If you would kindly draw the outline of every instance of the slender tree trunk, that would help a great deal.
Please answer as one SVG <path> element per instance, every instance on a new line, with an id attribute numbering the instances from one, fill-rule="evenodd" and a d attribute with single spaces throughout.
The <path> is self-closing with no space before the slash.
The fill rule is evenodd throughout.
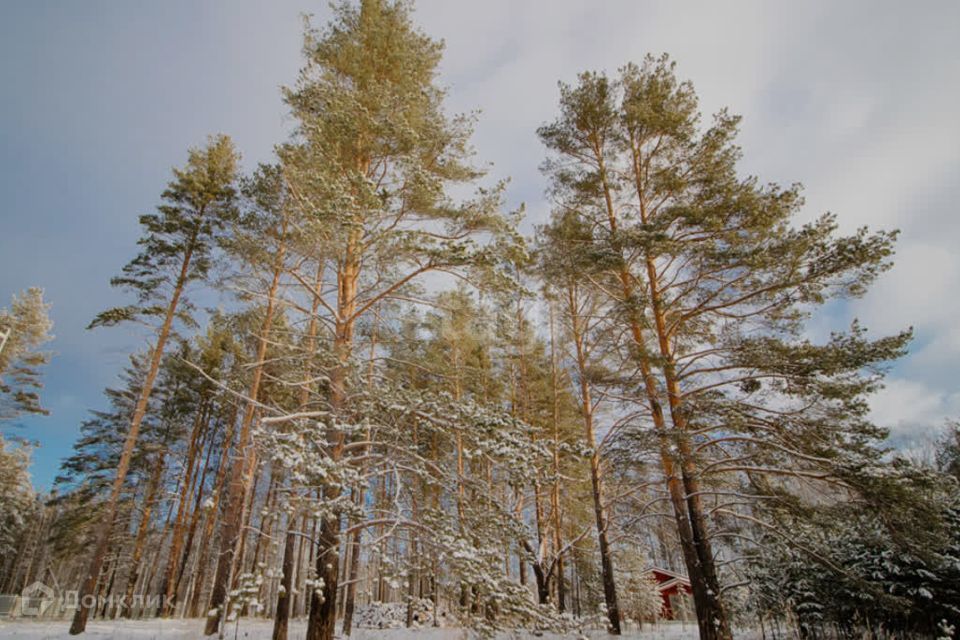
<path id="1" fill-rule="evenodd" d="M 304 562 L 304 548 L 313 549 L 312 534 L 315 529 L 315 518 L 309 518 L 311 524 L 308 524 L 308 519 L 305 514 L 302 519 L 301 532 L 297 547 L 296 569 L 293 578 L 294 592 L 291 604 L 291 616 L 299 616 L 305 614 L 306 600 L 306 588 L 304 576 L 307 567 L 312 566 L 311 551 L 307 553 L 307 562 Z M 308 532 L 312 535 L 308 539 Z"/>
<path id="2" fill-rule="evenodd" d="M 604 495 L 600 453 L 597 448 L 594 424 L 594 409 L 588 377 L 588 369 L 586 340 L 574 289 L 571 285 L 567 293 L 567 299 L 576 354 L 581 401 L 581 407 L 586 443 L 592 452 L 590 458 L 590 475 L 595 518 L 601 561 L 601 573 L 608 619 L 608 632 L 617 636 L 621 633 L 618 599 L 608 538 L 608 526 L 603 500 Z"/>
<path id="3" fill-rule="evenodd" d="M 311 531 L 309 539 L 308 570 L 315 565 L 318 546 L 318 540 L 320 524 L 320 518 L 314 517 L 311 520 Z M 308 613 L 310 604 L 313 598 L 314 585 L 313 581 L 308 587 L 304 579 L 305 590 L 304 613 Z"/>
<path id="4" fill-rule="evenodd" d="M 111 562 L 107 564 L 109 577 L 107 581 L 102 587 L 97 598 L 98 602 L 103 602 L 98 612 L 94 612 L 95 617 L 106 619 L 110 603 L 109 595 L 112 590 L 117 571 L 119 549 L 117 549 Z"/>
<path id="5" fill-rule="evenodd" d="M 553 453 L 554 473 L 554 481 L 551 502 L 553 521 L 556 562 L 555 572 L 556 578 L 557 606 L 558 612 L 565 613 L 565 595 L 562 514 L 560 504 L 561 471 L 560 460 L 560 420 L 559 383 L 554 320 L 554 309 L 551 301 L 549 308 L 550 347 L 551 365 L 551 381 L 554 441 Z"/>
<path id="6" fill-rule="evenodd" d="M 526 561 L 522 547 L 518 547 L 518 552 L 517 554 L 519 566 L 518 575 L 519 584 L 525 586 L 527 583 Z M 516 497 L 517 501 L 515 515 L 519 521 L 522 517 L 524 497 L 519 487 L 516 491 Z"/>
<path id="7" fill-rule="evenodd" d="M 338 296 L 333 349 L 337 362 L 331 373 L 330 398 L 332 413 L 336 415 L 343 411 L 347 402 L 347 381 L 348 369 L 353 347 L 358 284 L 361 266 L 360 245 L 360 230 L 354 230 L 348 240 L 343 261 L 339 267 L 337 276 Z M 322 585 L 312 592 L 308 620 L 306 640 L 333 640 L 336 624 L 337 596 L 339 573 L 339 558 L 338 551 L 340 544 L 341 513 L 337 511 L 323 518 L 319 534 L 316 564 L 316 574 Z M 330 430 L 327 440 L 331 459 L 336 463 L 341 460 L 345 443 L 343 432 Z M 340 496 L 341 487 L 328 486 L 323 489 L 325 499 L 332 502 Z"/>
<path id="8" fill-rule="evenodd" d="M 293 576 L 295 561 L 293 545 L 296 545 L 296 519 L 291 517 L 288 521 L 288 530 L 285 538 L 282 568 L 281 590 L 278 594 L 273 632 L 273 640 L 286 640 L 288 628 L 288 621 L 291 614 L 291 604 L 295 602 L 293 591 L 294 581 Z M 306 381 L 313 378 L 312 364 L 316 349 L 318 325 L 317 317 L 320 305 L 320 297 L 322 293 L 324 267 L 325 261 L 321 258 L 318 262 L 311 308 L 305 342 L 304 375 Z M 311 389 L 305 381 L 299 392 L 299 409 L 305 409 L 309 401 Z M 299 565 L 303 547 L 301 543 L 297 549 L 296 564 Z M 305 534 L 306 528 L 306 518 L 304 516 L 302 526 Z"/>
<path id="9" fill-rule="evenodd" d="M 257 566 L 260 561 L 260 554 L 263 547 L 263 542 L 264 538 L 270 538 L 273 522 L 272 514 L 275 503 L 277 480 L 276 476 L 271 472 L 269 481 L 267 485 L 267 493 L 264 499 L 263 508 L 266 514 L 261 518 L 256 537 L 256 543 L 253 550 L 251 561 L 251 573 L 255 572 Z"/>
<path id="10" fill-rule="evenodd" d="M 217 472 L 212 493 L 213 503 L 209 509 L 205 521 L 201 538 L 201 544 L 196 565 L 196 573 L 193 581 L 194 585 L 189 608 L 189 617 L 196 617 L 200 615 L 200 607 L 202 594 L 205 581 L 209 554 L 215 527 L 218 520 L 221 499 L 225 488 L 226 474 L 230 457 L 229 453 L 236 428 L 238 408 L 234 405 L 230 413 L 227 429 L 223 442 L 223 450 L 219 459 Z"/>
<path id="11" fill-rule="evenodd" d="M 348 583 L 346 587 L 343 627 L 343 635 L 351 636 L 353 614 L 355 609 L 356 590 L 361 554 L 361 531 L 358 527 L 351 536 L 350 547 Z M 359 487 L 356 504 L 362 507 L 364 498 L 364 487 Z"/>
<path id="12" fill-rule="evenodd" d="M 134 546 L 130 562 L 130 570 L 128 575 L 124 603 L 123 617 L 130 618 L 133 610 L 133 598 L 136 585 L 138 581 L 143 552 L 151 519 L 151 515 L 162 480 L 165 468 L 165 455 L 161 452 L 154 464 L 154 468 L 150 478 L 144 500 L 141 518 L 135 538 Z"/>
<path id="13" fill-rule="evenodd" d="M 290 518 L 287 526 L 282 563 L 282 572 L 281 585 L 277 595 L 276 610 L 272 635 L 272 640 L 287 640 L 288 625 L 293 587 L 294 564 L 296 557 L 295 549 L 296 541 L 296 523 L 294 518 Z"/>
<path id="14" fill-rule="evenodd" d="M 116 475 L 101 523 L 97 543 L 86 574 L 78 594 L 78 605 L 69 632 L 72 636 L 84 632 L 89 614 L 90 607 L 84 603 L 94 591 L 109 546 L 110 534 L 117 510 L 120 496 L 136 445 L 141 425 L 146 413 L 149 401 L 162 359 L 165 345 L 171 331 L 178 305 L 188 278 L 191 260 L 200 228 L 199 220 L 192 234 L 183 257 L 179 274 L 151 355 L 149 367 L 137 401 L 118 465 Z M 199 216 L 202 220 L 203 214 L 202 210 Z"/>
<path id="15" fill-rule="evenodd" d="M 626 263 L 621 263 L 619 274 L 633 347 L 634 355 L 641 373 L 654 427 L 659 435 L 660 457 L 675 518 L 683 556 L 697 607 L 701 640 L 728 640 L 730 632 L 717 634 L 717 629 L 726 625 L 724 616 L 720 617 L 721 624 L 717 626 L 709 615 L 710 588 L 705 578 L 686 502 L 685 488 L 676 468 L 674 443 L 666 424 L 656 380 L 652 370 L 652 362 L 643 333 L 645 323 L 636 306 L 633 280 Z M 609 229 L 614 235 L 618 230 L 618 221 L 611 194 L 603 153 L 598 144 L 595 151 L 608 219 Z"/>
<path id="16" fill-rule="evenodd" d="M 177 514 L 174 523 L 171 545 L 168 556 L 161 593 L 161 601 L 160 612 L 163 617 L 168 617 L 173 614 L 176 604 L 176 569 L 180 562 L 180 557 L 183 543 L 187 502 L 192 495 L 195 459 L 201 435 L 206 426 L 207 403 L 205 400 L 198 409 L 189 442 L 185 463 L 186 476 L 178 502 Z"/>
<path id="17" fill-rule="evenodd" d="M 172 521 L 173 513 L 173 502 L 168 507 L 167 513 L 164 520 L 164 524 L 156 543 L 156 548 L 150 570 L 141 585 L 141 591 L 145 593 L 149 592 L 155 578 L 160 570 L 160 565 L 163 551 L 164 543 Z M 182 477 L 177 481 L 176 490 L 178 490 L 182 481 Z M 144 613 L 145 607 L 141 607 L 141 615 Z"/>
<path id="18" fill-rule="evenodd" d="M 698 581 L 703 583 L 694 593 L 701 638 L 705 640 L 729 640 L 732 635 L 725 609 L 720 598 L 721 591 L 708 530 L 701 502 L 698 474 L 687 430 L 687 420 L 682 404 L 682 395 L 673 351 L 671 347 L 655 255 L 647 248 L 644 253 L 648 290 L 667 393 L 671 417 L 676 437 L 687 512 L 690 525 L 692 544 L 696 554 Z M 644 191 L 642 165 L 638 145 L 631 139 L 634 181 L 639 204 L 641 223 L 650 223 Z M 691 570 L 691 585 L 694 572 Z"/>
<path id="19" fill-rule="evenodd" d="M 411 564 L 413 568 L 408 574 L 407 578 L 408 580 L 407 605 L 405 625 L 408 628 L 412 627 L 414 622 L 415 607 L 419 600 L 417 589 L 419 582 L 419 550 L 418 541 L 415 533 L 413 538 L 410 542 L 410 547 L 408 552 Z"/>
<path id="20" fill-rule="evenodd" d="M 216 615 L 208 615 L 204 632 L 208 636 L 219 631 L 229 612 L 226 603 L 227 590 L 233 579 L 240 559 L 237 553 L 240 541 L 245 537 L 241 535 L 241 528 L 247 514 L 245 508 L 256 466 L 256 455 L 252 441 L 252 424 L 256 409 L 265 360 L 276 307 L 276 300 L 285 257 L 285 244 L 287 221 L 285 216 L 282 222 L 280 241 L 276 252 L 271 284 L 268 291 L 266 307 L 261 327 L 255 365 L 248 393 L 249 400 L 241 424 L 237 454 L 240 460 L 231 468 L 227 508 L 221 528 L 221 548 L 217 564 L 211 601 L 211 610 L 216 610 Z"/>
<path id="21" fill-rule="evenodd" d="M 361 529 L 357 528 L 352 534 L 349 547 L 350 551 L 350 558 L 345 599 L 343 621 L 343 634 L 347 636 L 351 634 L 361 556 Z M 374 374 L 374 367 L 379 331 L 380 314 L 378 305 L 374 309 L 374 323 L 371 338 L 368 367 L 367 386 L 369 391 L 373 392 Z M 362 484 L 357 490 L 356 503 L 358 507 L 363 507 L 366 487 Z M 367 441 L 371 440 L 371 433 L 368 427 L 366 437 Z M 362 464 L 361 478 L 365 475 L 366 465 Z M 364 450 L 364 455 L 369 452 L 369 445 Z"/>
<path id="22" fill-rule="evenodd" d="M 237 559 L 235 565 L 232 569 L 231 574 L 230 589 L 236 589 L 239 575 L 243 573 L 244 564 L 246 560 L 247 546 L 252 521 L 253 507 L 256 500 L 257 493 L 262 473 L 262 469 L 258 466 L 255 469 L 252 481 L 247 491 L 248 499 L 242 510 L 243 518 L 239 531 L 239 547 L 236 553 Z"/>
<path id="23" fill-rule="evenodd" d="M 219 424 L 216 424 L 207 447 L 207 451 L 202 464 L 202 470 L 200 474 L 193 506 L 191 512 L 184 548 L 177 571 L 175 585 L 175 590 L 179 589 L 192 550 L 196 531 L 202 509 L 201 507 L 204 495 L 204 489 L 216 433 L 219 429 Z M 182 614 L 186 618 L 188 607 L 184 607 Z M 184 599 L 189 594 L 185 592 Z M 187 590 L 189 592 L 189 582 Z"/>

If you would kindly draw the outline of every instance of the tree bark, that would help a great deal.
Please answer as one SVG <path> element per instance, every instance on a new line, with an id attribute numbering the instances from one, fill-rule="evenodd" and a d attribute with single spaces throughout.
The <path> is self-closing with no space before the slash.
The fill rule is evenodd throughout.
<path id="1" fill-rule="evenodd" d="M 554 441 L 553 453 L 554 473 L 554 481 L 551 499 L 551 508 L 553 512 L 554 543 L 556 556 L 555 574 L 558 612 L 565 613 L 565 595 L 562 518 L 560 503 L 561 470 L 560 461 L 560 421 L 559 382 L 554 321 L 554 309 L 551 301 L 549 308 L 550 349 L 551 365 L 551 381 Z"/>
<path id="2" fill-rule="evenodd" d="M 281 585 L 277 597 L 276 610 L 272 635 L 272 640 L 287 640 L 288 624 L 290 615 L 293 586 L 293 575 L 296 556 L 295 548 L 296 544 L 296 521 L 291 517 L 287 524 L 287 533 L 285 539 L 282 563 L 282 572 Z"/>
<path id="3" fill-rule="evenodd" d="M 194 505 L 192 509 L 184 548 L 177 571 L 175 585 L 175 590 L 179 589 L 193 546 L 196 530 L 199 522 L 204 494 L 204 487 L 209 467 L 210 457 L 212 453 L 215 435 L 219 427 L 219 423 L 214 426 L 214 431 L 207 446 L 207 451 L 203 461 L 194 501 Z M 187 607 L 185 607 L 182 616 L 187 616 Z M 189 582 L 184 598 L 189 594 Z"/>
<path id="4" fill-rule="evenodd" d="M 288 621 L 291 614 L 291 605 L 296 602 L 293 592 L 294 583 L 293 572 L 300 561 L 303 545 L 299 545 L 294 557 L 294 546 L 296 542 L 296 519 L 292 517 L 287 522 L 288 530 L 285 537 L 282 570 L 281 589 L 277 599 L 272 640 L 286 640 L 288 628 Z M 316 349 L 318 325 L 317 316 L 319 310 L 324 270 L 324 261 L 321 257 L 318 261 L 305 344 L 304 373 L 305 381 L 313 378 L 313 369 L 311 365 Z M 311 388 L 305 382 L 299 392 L 299 408 L 304 411 L 309 401 Z M 306 534 L 306 517 L 304 515 L 302 525 L 303 533 Z"/>
<path id="5" fill-rule="evenodd" d="M 225 516 L 221 528 L 221 548 L 218 560 L 211 602 L 211 610 L 216 609 L 217 615 L 208 614 L 204 634 L 211 635 L 219 630 L 228 613 L 225 603 L 228 588 L 233 580 L 239 562 L 238 549 L 242 524 L 246 518 L 246 504 L 256 466 L 256 453 L 253 447 L 251 427 L 256 410 L 262 376 L 276 305 L 277 293 L 284 264 L 287 221 L 285 216 L 282 222 L 280 240 L 273 265 L 272 280 L 268 290 L 267 303 L 261 327 L 254 369 L 248 393 L 248 402 L 241 425 L 237 454 L 240 458 L 239 463 L 232 466 L 228 488 L 229 497 Z"/>
<path id="6" fill-rule="evenodd" d="M 200 603 L 206 576 L 210 548 L 219 512 L 230 458 L 229 451 L 231 447 L 236 427 L 238 408 L 234 405 L 230 413 L 227 429 L 223 442 L 223 450 L 219 459 L 217 472 L 212 493 L 213 503 L 208 511 L 204 525 L 193 584 L 193 591 L 189 608 L 189 617 L 196 617 L 200 616 Z"/>
<path id="7" fill-rule="evenodd" d="M 343 623 L 343 635 L 350 636 L 352 628 L 352 621 L 355 608 L 356 588 L 359 571 L 361 544 L 361 531 L 358 527 L 353 533 L 350 540 L 350 556 L 348 582 L 346 589 Z M 356 503 L 362 506 L 364 498 L 364 487 L 359 487 Z"/>
<path id="8" fill-rule="evenodd" d="M 154 463 L 154 468 L 150 478 L 144 500 L 140 523 L 139 523 L 130 562 L 130 570 L 128 576 L 124 599 L 123 617 L 130 618 L 133 610 L 133 598 L 140 571 L 142 557 L 152 512 L 165 470 L 165 456 L 162 452 Z"/>
<path id="9" fill-rule="evenodd" d="M 180 558 L 184 536 L 185 519 L 187 502 L 192 495 L 195 459 L 201 435 L 206 426 L 207 402 L 203 402 L 198 409 L 190 437 L 185 463 L 186 476 L 178 503 L 177 513 L 174 523 L 171 545 L 168 553 L 167 564 L 164 574 L 160 612 L 163 617 L 169 617 L 175 609 L 176 593 L 176 569 L 180 562 Z"/>
<path id="10" fill-rule="evenodd" d="M 152 353 L 147 374 L 137 401 L 118 465 L 117 472 L 100 526 L 98 540 L 87 571 L 78 594 L 78 605 L 69 632 L 73 636 L 84 632 L 91 607 L 84 603 L 94 591 L 109 545 L 111 528 L 116 517 L 119 499 L 136 445 L 142 423 L 162 359 L 165 345 L 171 331 L 177 308 L 188 278 L 191 260 L 201 225 L 198 220 L 192 233 L 181 263 L 181 268 Z M 201 210 L 199 217 L 204 217 Z"/>
<path id="11" fill-rule="evenodd" d="M 643 334 L 644 320 L 635 307 L 635 297 L 633 280 L 626 263 L 622 262 L 619 271 L 619 275 L 634 353 L 643 381 L 652 420 L 659 437 L 661 463 L 666 479 L 667 487 L 677 526 L 677 531 L 697 610 L 701 640 L 728 640 L 731 636 L 722 609 L 715 608 L 719 603 L 719 590 L 711 591 L 702 568 L 703 548 L 698 548 L 683 482 L 676 469 L 675 457 L 683 455 L 682 449 L 683 434 L 668 432 L 656 380 L 652 370 L 652 360 Z M 610 232 L 615 235 L 618 231 L 618 220 L 612 197 L 603 151 L 599 142 L 595 141 L 594 152 L 597 163 Z M 674 454 L 674 439 L 678 447 Z"/>
<path id="12" fill-rule="evenodd" d="M 330 404 L 333 415 L 337 415 L 345 408 L 347 401 L 347 381 L 348 369 L 353 347 L 358 284 L 361 267 L 360 245 L 361 230 L 353 230 L 349 236 L 342 263 L 338 266 L 337 281 L 338 290 L 333 349 L 337 364 L 331 372 L 330 393 Z M 338 510 L 325 516 L 320 528 L 316 562 L 316 575 L 321 582 L 320 589 L 314 589 L 311 595 L 306 640 L 333 640 L 336 623 L 336 604 L 339 573 L 339 552 L 341 520 L 341 514 Z M 343 433 L 330 429 L 328 433 L 329 456 L 335 463 L 341 460 L 345 442 Z M 323 488 L 324 498 L 330 503 L 340 496 L 341 488 L 329 485 Z"/>
<path id="13" fill-rule="evenodd" d="M 605 602 L 607 611 L 609 633 L 616 635 L 621 634 L 619 606 L 607 531 L 608 526 L 603 500 L 603 483 L 600 452 L 597 447 L 594 425 L 594 409 L 591 390 L 587 376 L 588 369 L 586 341 L 574 289 L 572 285 L 567 292 L 567 299 L 576 353 L 581 401 L 581 409 L 586 444 L 591 449 L 590 464 L 590 475 L 596 527 L 601 558 L 601 571 Z"/>
<path id="14" fill-rule="evenodd" d="M 682 396 L 674 356 L 666 323 L 665 312 L 655 256 L 650 249 L 645 248 L 644 256 L 651 307 L 668 398 L 671 420 L 676 434 L 677 448 L 693 547 L 697 562 L 698 582 L 702 583 L 694 593 L 701 639 L 729 640 L 732 636 L 727 615 L 720 596 L 721 590 L 700 496 L 700 489 L 697 470 L 688 433 L 687 419 L 682 404 Z M 632 163 L 635 189 L 639 203 L 640 218 L 643 224 L 648 224 L 649 216 L 644 195 L 643 174 L 639 149 L 635 141 L 631 139 Z M 691 574 L 691 584 L 694 572 L 687 567 Z"/>

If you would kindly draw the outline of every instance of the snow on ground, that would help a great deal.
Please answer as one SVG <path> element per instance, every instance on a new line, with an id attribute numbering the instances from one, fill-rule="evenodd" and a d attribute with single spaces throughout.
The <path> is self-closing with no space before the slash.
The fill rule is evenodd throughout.
<path id="1" fill-rule="evenodd" d="M 210 640 L 202 634 L 202 620 L 163 620 L 149 620 L 90 622 L 81 640 Z M 351 636 L 351 640 L 468 640 L 476 636 L 458 628 L 369 629 L 359 628 Z M 0 639 L 37 640 L 77 640 L 68 634 L 69 621 L 0 621 Z M 642 631 L 630 630 L 622 637 L 640 640 L 683 640 L 697 638 L 696 626 L 692 624 L 671 624 L 647 627 Z M 224 637 L 229 640 L 270 640 L 273 621 L 243 619 L 238 625 L 231 623 Z M 521 631 L 498 633 L 499 640 L 561 640 L 560 636 Z M 292 640 L 299 640 L 305 636 L 306 623 L 302 620 L 291 621 L 288 637 Z M 606 635 L 601 629 L 589 634 L 595 640 L 602 640 Z M 577 636 L 569 635 L 571 640 Z"/>

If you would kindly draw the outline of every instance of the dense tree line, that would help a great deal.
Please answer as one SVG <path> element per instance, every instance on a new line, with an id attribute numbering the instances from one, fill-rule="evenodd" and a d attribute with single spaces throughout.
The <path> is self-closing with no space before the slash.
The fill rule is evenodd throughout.
<path id="1" fill-rule="evenodd" d="M 297 128 L 272 161 L 245 174 L 231 139 L 214 135 L 175 170 L 155 213 L 141 216 L 140 252 L 111 283 L 134 297 L 131 304 L 101 312 L 92 329 L 134 321 L 151 326 L 151 341 L 105 394 L 107 408 L 92 411 L 51 495 L 40 499 L 28 488 L 26 448 L 1 448 L 5 510 L 0 525 L 0 584 L 13 591 L 46 574 L 81 593 L 70 633 L 83 633 L 89 617 L 197 616 L 211 635 L 243 616 L 270 616 L 276 640 L 286 638 L 290 617 L 306 617 L 309 640 L 350 633 L 358 605 L 401 602 L 408 625 L 453 622 L 487 630 L 520 626 L 561 630 L 596 623 L 619 635 L 626 620 L 641 624 L 658 618 L 661 601 L 645 570 L 652 563 L 688 575 L 701 639 L 732 638 L 739 627 L 792 628 L 809 637 L 871 633 L 948 635 L 960 617 L 957 434 L 945 440 L 936 465 L 913 464 L 888 449 L 866 411 L 889 363 L 905 353 L 911 332 L 873 338 L 858 322 L 818 343 L 807 337 L 806 320 L 826 305 L 861 295 L 891 265 L 895 232 L 861 230 L 842 236 L 832 214 L 799 225 L 800 187 L 766 184 L 738 172 L 737 117 L 724 111 L 703 124 L 696 96 L 666 56 L 626 65 L 614 75 L 587 71 L 560 88 L 557 114 L 539 129 L 553 214 L 531 234 L 522 234 L 523 211 L 505 212 L 503 183 L 488 179 L 471 156 L 471 118 L 447 114 L 436 76 L 443 47 L 413 27 L 407 3 L 368 0 L 337 6 L 331 24 L 306 30 L 301 76 L 283 95 Z M 38 291 L 16 299 L 11 317 L 26 318 L 0 358 L 2 417 L 41 409 L 36 391 L 48 325 Z M 204 312 L 192 300 L 211 291 L 221 295 L 221 309 Z"/>

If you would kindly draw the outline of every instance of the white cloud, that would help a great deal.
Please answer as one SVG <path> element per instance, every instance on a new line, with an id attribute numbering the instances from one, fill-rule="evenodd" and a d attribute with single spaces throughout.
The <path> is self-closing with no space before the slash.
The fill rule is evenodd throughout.
<path id="1" fill-rule="evenodd" d="M 935 439 L 941 431 L 945 420 L 960 416 L 960 392 L 938 391 L 914 380 L 891 378 L 884 389 L 871 400 L 871 418 L 876 424 L 889 428 L 891 432 L 891 439 L 895 444 L 908 445 L 920 440 Z"/>
<path id="2" fill-rule="evenodd" d="M 950 292 L 960 292 L 960 257 L 949 241 L 932 242 L 915 242 L 899 247 L 896 258 L 896 266 L 888 274 L 884 275 L 874 288 L 855 309 L 876 330 L 889 333 L 913 325 L 917 331 L 932 336 L 950 330 L 960 313 L 960 297 Z"/>

